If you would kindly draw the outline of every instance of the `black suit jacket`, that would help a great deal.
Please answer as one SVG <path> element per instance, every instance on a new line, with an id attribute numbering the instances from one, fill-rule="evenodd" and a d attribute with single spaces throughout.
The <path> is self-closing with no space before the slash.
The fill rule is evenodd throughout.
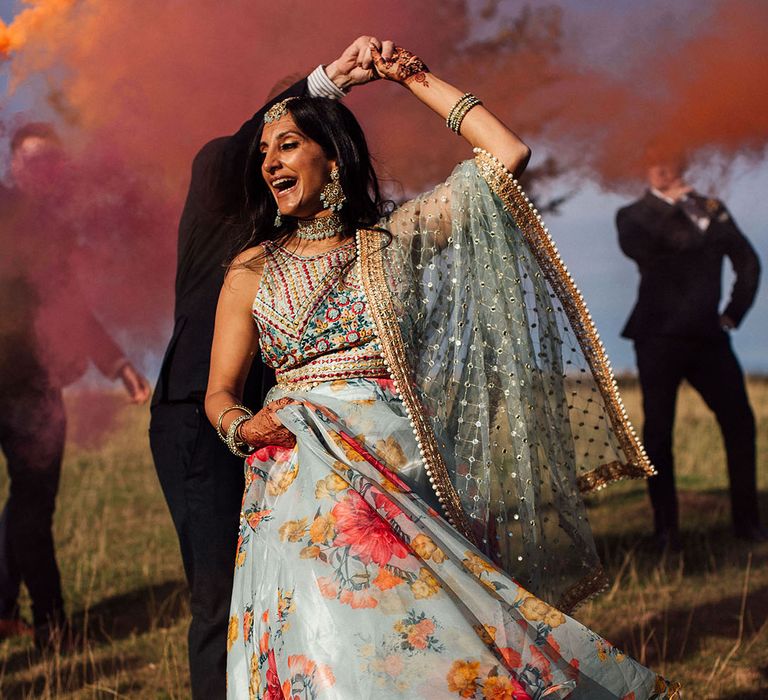
<path id="1" fill-rule="evenodd" d="M 738 326 L 752 304 L 758 287 L 760 266 L 756 253 L 721 202 L 691 194 L 697 206 L 710 217 L 710 225 L 704 232 L 696 226 L 679 204 L 670 204 L 648 191 L 643 198 L 618 211 L 616 220 L 621 250 L 637 263 L 641 276 L 637 301 L 622 333 L 624 337 L 635 339 L 657 335 L 688 337 L 710 337 L 723 333 L 719 324 L 723 257 L 729 257 L 736 276 L 730 299 L 724 311 Z"/>
<path id="2" fill-rule="evenodd" d="M 270 106 L 287 97 L 307 94 L 307 82 L 304 78 L 266 104 L 232 136 L 214 139 L 203 147 L 193 161 L 190 187 L 179 225 L 175 295 L 174 330 L 165 353 L 152 403 L 194 400 L 203 400 L 207 385 L 216 307 L 225 272 L 225 267 L 245 234 L 242 219 L 245 163 L 251 142 L 257 132 L 265 112 Z M 266 384 L 271 385 L 272 377 L 259 358 L 255 358 L 243 397 L 246 405 L 258 407 Z"/>

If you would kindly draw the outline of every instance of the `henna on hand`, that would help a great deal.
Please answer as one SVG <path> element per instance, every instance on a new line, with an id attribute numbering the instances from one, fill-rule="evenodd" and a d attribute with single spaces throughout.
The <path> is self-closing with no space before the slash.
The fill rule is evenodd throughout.
<path id="1" fill-rule="evenodd" d="M 429 69 L 422 59 L 408 50 L 395 46 L 391 59 L 384 59 L 376 47 L 371 44 L 371 50 L 377 74 L 386 79 L 406 85 L 412 81 L 418 82 L 425 87 L 429 87 L 427 76 Z"/>
<path id="2" fill-rule="evenodd" d="M 275 446 L 292 448 L 296 443 L 295 436 L 286 428 L 280 422 L 275 413 L 287 405 L 297 403 L 294 400 L 286 397 L 272 402 L 263 408 L 250 419 L 241 425 L 239 431 L 240 437 L 247 443 L 253 447 L 258 448 L 266 446 Z"/>

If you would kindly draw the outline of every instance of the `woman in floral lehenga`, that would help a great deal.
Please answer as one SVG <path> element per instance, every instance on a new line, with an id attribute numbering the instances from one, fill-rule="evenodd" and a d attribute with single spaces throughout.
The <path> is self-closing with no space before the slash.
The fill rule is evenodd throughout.
<path id="1" fill-rule="evenodd" d="M 231 266 L 220 297 L 206 410 L 232 450 L 248 456 L 229 633 L 228 692 L 232 698 L 648 698 L 677 698 L 679 691 L 564 613 L 605 585 L 580 494 L 622 476 L 643 476 L 652 471 L 625 417 L 605 356 L 583 303 L 537 215 L 514 180 L 529 158 L 526 146 L 477 101 L 435 77 L 416 56 L 400 48 L 386 61 L 372 48 L 377 74 L 404 85 L 475 147 L 475 159 L 459 165 L 446 183 L 389 213 L 385 212 L 360 126 L 344 106 L 321 98 L 294 98 L 271 107 L 251 154 L 249 185 L 255 236 Z M 257 415 L 237 405 L 249 364 L 258 347 L 279 380 Z"/>

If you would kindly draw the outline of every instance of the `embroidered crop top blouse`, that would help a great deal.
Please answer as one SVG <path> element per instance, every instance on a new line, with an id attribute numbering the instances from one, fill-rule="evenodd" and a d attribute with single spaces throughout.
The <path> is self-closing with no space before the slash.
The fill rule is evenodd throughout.
<path id="1" fill-rule="evenodd" d="M 360 277 L 359 265 L 355 260 L 356 249 L 354 239 L 336 248 L 314 256 L 300 256 L 272 242 L 264 242 L 265 261 L 261 279 L 253 305 L 253 317 L 258 329 L 260 349 L 264 362 L 275 370 L 279 384 L 312 383 L 355 377 L 389 377 L 376 336 L 374 325 L 367 311 L 367 302 Z"/>

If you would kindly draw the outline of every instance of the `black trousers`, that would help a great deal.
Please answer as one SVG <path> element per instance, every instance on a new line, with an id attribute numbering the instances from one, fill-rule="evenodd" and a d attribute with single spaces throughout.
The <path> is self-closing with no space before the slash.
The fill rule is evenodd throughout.
<path id="1" fill-rule="evenodd" d="M 66 429 L 66 418 L 60 389 L 26 389 L 21 393 L 5 391 L 0 399 L 0 444 L 7 461 L 10 483 L 9 496 L 0 519 L 0 618 L 12 618 L 18 616 L 18 596 L 21 582 L 26 585 L 32 602 L 33 620 L 37 632 L 44 633 L 49 625 L 63 621 L 63 604 L 60 576 L 55 556 L 52 530 L 53 518 L 61 471 Z"/>
<path id="2" fill-rule="evenodd" d="M 648 480 L 649 491 L 657 533 L 678 529 L 678 510 L 673 467 L 673 426 L 678 388 L 683 379 L 687 380 L 702 397 L 717 419 L 724 439 L 730 485 L 732 521 L 736 532 L 743 533 L 759 525 L 756 477 L 755 421 L 747 396 L 743 374 L 727 334 L 710 338 L 695 339 L 663 336 L 650 337 L 634 341 L 642 393 L 645 422 L 643 434 L 646 449 L 659 474 Z"/>
<path id="3" fill-rule="evenodd" d="M 241 504 L 244 490 L 244 462 L 231 454 L 218 437 L 206 418 L 202 402 L 161 403 L 153 407 L 150 428 L 150 443 L 159 479 L 178 535 L 183 563 L 191 594 L 192 619 L 189 630 L 189 655 L 192 695 L 196 700 L 214 700 L 225 697 L 227 630 Z"/>

